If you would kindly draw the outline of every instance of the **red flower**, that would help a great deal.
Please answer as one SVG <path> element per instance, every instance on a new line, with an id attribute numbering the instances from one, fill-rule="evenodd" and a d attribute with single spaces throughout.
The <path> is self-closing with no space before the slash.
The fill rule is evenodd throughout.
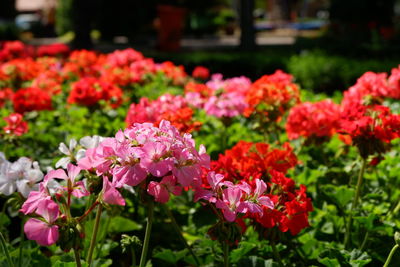
<path id="1" fill-rule="evenodd" d="M 72 85 L 72 89 L 69 96 L 67 100 L 69 104 L 77 104 L 87 106 L 92 106 L 96 104 L 101 100 L 109 101 L 111 105 L 114 108 L 118 107 L 121 103 L 123 94 L 120 88 L 115 86 L 110 83 L 97 79 L 93 77 L 86 77 L 76 82 Z"/>
<path id="2" fill-rule="evenodd" d="M 66 45 L 62 43 L 53 43 L 55 44 L 45 45 L 39 46 L 37 50 L 37 54 L 39 57 L 48 56 L 67 56 L 70 51 L 69 47 Z"/>
<path id="3" fill-rule="evenodd" d="M 207 80 L 209 78 L 210 74 L 210 72 L 208 68 L 202 66 L 198 66 L 193 70 L 192 75 L 193 77 L 199 79 L 203 80 Z"/>
<path id="4" fill-rule="evenodd" d="M 5 133 L 14 135 L 19 136 L 20 136 L 28 132 L 28 126 L 27 122 L 23 121 L 23 116 L 18 113 L 14 113 L 3 119 L 7 122 L 7 125 L 2 129 L 6 132 Z"/>
<path id="5" fill-rule="evenodd" d="M 312 137 L 331 137 L 337 128 L 338 126 L 338 121 L 340 117 L 340 106 L 329 100 L 325 100 L 315 103 L 306 102 L 296 106 L 291 109 L 287 120 L 286 128 L 289 139 L 296 139 L 302 136 L 307 138 Z"/>
<path id="6" fill-rule="evenodd" d="M 390 109 L 384 106 L 374 105 L 376 106 L 364 106 L 353 102 L 355 103 L 348 103 L 348 106 L 345 106 L 341 116 L 339 132 L 348 136 L 351 140 L 353 145 L 357 146 L 362 157 L 367 158 L 369 155 L 385 153 L 389 148 L 386 144 L 390 143 L 393 139 L 400 137 L 400 115 L 391 114 Z"/>
<path id="7" fill-rule="evenodd" d="M 297 85 L 292 82 L 293 78 L 294 77 L 279 70 L 271 75 L 265 75 L 253 83 L 250 89 L 247 93 L 246 99 L 250 107 L 245 112 L 245 116 L 249 116 L 254 112 L 266 115 L 270 121 L 277 121 L 283 113 L 296 103 L 299 103 L 299 90 Z"/>
<path id="8" fill-rule="evenodd" d="M 37 110 L 37 111 L 44 110 L 52 110 L 52 104 L 50 95 L 46 92 L 38 88 L 32 87 L 27 88 L 21 88 L 15 93 L 13 97 L 14 111 L 20 113 L 22 113 Z"/>

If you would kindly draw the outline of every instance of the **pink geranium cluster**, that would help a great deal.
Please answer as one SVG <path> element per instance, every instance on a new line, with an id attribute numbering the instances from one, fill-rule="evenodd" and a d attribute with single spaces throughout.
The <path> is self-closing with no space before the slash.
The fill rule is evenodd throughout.
<path id="1" fill-rule="evenodd" d="M 81 171 L 81 168 L 69 163 L 66 173 L 63 169 L 53 170 L 47 173 L 43 181 L 39 185 L 39 191 L 31 191 L 27 199 L 22 206 L 21 210 L 25 215 L 30 214 L 34 216 L 25 223 L 24 230 L 29 239 L 37 241 L 38 244 L 47 246 L 56 243 L 59 237 L 59 228 L 72 220 L 70 212 L 71 197 L 81 198 L 90 195 L 83 182 L 77 179 Z M 56 179 L 61 180 L 60 184 Z"/>
<path id="2" fill-rule="evenodd" d="M 186 98 L 190 104 L 196 107 L 204 109 L 208 115 L 219 117 L 234 117 L 242 114 L 247 107 L 248 107 L 245 100 L 246 94 L 251 85 L 251 81 L 247 78 L 243 76 L 223 80 L 222 75 L 220 74 L 213 74 L 211 80 L 206 83 L 207 90 L 207 94 L 203 94 L 201 92 L 190 90 L 186 94 Z"/>
<path id="3" fill-rule="evenodd" d="M 340 106 L 334 103 L 330 100 L 324 100 L 316 103 L 305 102 L 293 107 L 290 111 L 287 121 L 286 128 L 289 139 L 296 139 L 302 136 L 307 138 L 314 137 L 331 137 L 337 128 L 340 115 Z"/>
<path id="4" fill-rule="evenodd" d="M 132 103 L 128 111 L 126 119 L 127 126 L 131 126 L 135 123 L 140 123 L 149 122 L 158 125 L 163 119 L 168 120 L 181 132 L 191 132 L 201 126 L 200 122 L 193 121 L 192 117 L 193 115 L 193 110 L 188 105 L 186 100 L 181 96 L 174 96 L 169 94 L 165 94 L 153 101 L 151 101 L 146 98 L 141 98 L 139 104 Z"/>
<path id="5" fill-rule="evenodd" d="M 209 167 L 210 160 L 203 146 L 200 146 L 199 153 L 195 148 L 195 144 L 190 134 L 181 135 L 178 130 L 167 121 L 161 121 L 159 127 L 154 127 L 152 123 L 135 124 L 131 127 L 117 133 L 115 138 L 107 138 L 100 143 L 98 147 L 92 149 L 88 149 L 84 158 L 78 161 L 78 165 L 84 169 L 95 172 L 99 176 L 103 176 L 109 187 L 115 189 L 120 188 L 124 185 L 135 186 L 140 186 L 146 189 L 149 194 L 153 196 L 157 202 L 166 203 L 169 198 L 169 193 L 176 194 L 180 194 L 182 187 L 194 186 L 197 183 L 201 183 L 201 167 Z M 122 197 L 116 194 L 105 201 L 111 204 L 122 203 Z M 107 178 L 112 177 L 111 183 Z"/>
<path id="6" fill-rule="evenodd" d="M 231 222 L 235 221 L 238 213 L 245 214 L 258 214 L 262 217 L 263 208 L 274 209 L 274 204 L 270 198 L 265 193 L 267 189 L 267 186 L 265 182 L 259 179 L 255 179 L 252 184 L 252 185 L 243 180 L 236 184 L 229 181 L 224 180 L 224 176 L 213 171 L 207 173 L 207 179 L 210 189 L 197 188 L 195 192 L 195 201 L 202 199 L 213 205 L 217 208 L 220 209 L 227 221 Z"/>

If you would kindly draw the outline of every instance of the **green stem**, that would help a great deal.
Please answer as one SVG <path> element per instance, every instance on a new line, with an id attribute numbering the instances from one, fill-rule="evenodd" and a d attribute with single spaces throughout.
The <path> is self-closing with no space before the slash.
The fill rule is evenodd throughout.
<path id="1" fill-rule="evenodd" d="M 22 257 L 23 249 L 24 233 L 24 220 L 22 217 L 21 222 L 20 238 L 19 249 L 19 253 L 18 266 L 21 267 L 22 265 Z"/>
<path id="2" fill-rule="evenodd" d="M 348 219 L 347 224 L 344 242 L 345 247 L 348 247 L 350 241 L 350 237 L 352 225 L 353 215 L 354 210 L 357 208 L 358 202 L 359 197 L 360 197 L 363 179 L 363 177 L 367 162 L 365 158 L 362 159 L 362 164 L 358 177 L 356 188 L 355 196 L 354 196 L 349 215 Z"/>
<path id="3" fill-rule="evenodd" d="M 225 242 L 221 245 L 223 245 L 224 259 L 224 267 L 229 267 L 229 245 Z"/>
<path id="4" fill-rule="evenodd" d="M 369 237 L 369 232 L 368 229 L 365 235 L 362 243 L 360 247 L 360 250 L 363 251 L 365 247 Z"/>
<path id="5" fill-rule="evenodd" d="M 388 267 L 396 250 L 400 247 L 399 246 L 397 243 L 392 249 L 390 252 L 390 254 L 389 254 L 383 267 Z"/>
<path id="6" fill-rule="evenodd" d="M 271 245 L 274 256 L 276 261 L 278 261 L 279 266 L 282 267 L 284 266 L 282 262 L 282 260 L 280 256 L 279 252 L 276 247 L 275 242 L 276 241 L 271 241 Z"/>
<path id="7" fill-rule="evenodd" d="M 164 205 L 166 211 L 169 218 L 170 218 L 172 225 L 177 233 L 182 242 L 189 251 L 190 253 L 193 257 L 198 267 L 199 266 L 200 266 L 198 259 L 189 245 L 186 240 L 183 236 L 182 232 L 173 215 L 171 211 L 167 205 Z"/>
<path id="8" fill-rule="evenodd" d="M 98 205 L 100 206 L 98 207 L 93 230 L 92 238 L 90 243 L 89 252 L 88 250 L 87 260 L 88 266 L 91 266 L 93 253 L 95 247 L 97 235 L 99 227 L 102 210 L 102 205 Z"/>
<path id="9" fill-rule="evenodd" d="M 132 260 L 132 267 L 136 267 L 136 256 L 134 248 L 131 246 Z"/>
<path id="10" fill-rule="evenodd" d="M 148 216 L 146 228 L 145 237 L 143 245 L 142 253 L 141 255 L 139 267 L 144 267 L 146 263 L 146 260 L 148 249 L 150 237 L 152 224 L 153 222 L 154 204 L 153 200 L 149 201 L 148 210 Z"/>
<path id="11" fill-rule="evenodd" d="M 95 255 L 99 257 L 105 241 L 106 240 L 106 236 L 104 236 L 101 240 L 100 244 L 98 245 L 100 246 L 97 246 Z M 109 215 L 107 211 L 107 219 L 105 229 L 105 233 L 108 233 L 108 231 L 111 220 L 112 217 L 110 216 Z"/>
<path id="12" fill-rule="evenodd" d="M 82 265 L 81 266 L 81 261 L 79 251 L 80 250 L 74 249 L 74 252 L 76 264 L 77 267 L 81 267 Z"/>
<path id="13" fill-rule="evenodd" d="M 7 260 L 9 266 L 14 266 L 13 262 L 12 261 L 6 246 L 6 242 L 2 233 L 0 231 L 0 243 L 2 244 L 3 250 Z"/>

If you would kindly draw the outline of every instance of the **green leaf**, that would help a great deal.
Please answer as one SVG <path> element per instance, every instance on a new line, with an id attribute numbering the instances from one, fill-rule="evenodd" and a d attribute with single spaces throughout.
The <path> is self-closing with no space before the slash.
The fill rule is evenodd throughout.
<path id="1" fill-rule="evenodd" d="M 322 189 L 326 195 L 330 197 L 340 208 L 344 208 L 353 198 L 354 193 L 354 189 L 348 187 L 344 185 L 340 186 L 337 186 L 329 184 L 323 186 Z"/>
<path id="2" fill-rule="evenodd" d="M 174 264 L 180 259 L 178 259 L 173 251 L 169 249 L 164 249 L 160 251 L 153 254 L 153 257 L 156 258 L 160 259 L 172 264 Z"/>
<path id="3" fill-rule="evenodd" d="M 138 230 L 139 230 L 143 227 L 142 226 L 131 220 L 120 216 L 117 216 L 112 218 L 109 226 L 109 231 L 112 232 L 116 233 L 133 231 Z"/>
<path id="4" fill-rule="evenodd" d="M 331 259 L 327 257 L 323 258 L 318 260 L 318 261 L 325 266 L 330 267 L 334 267 L 341 266 L 338 260 L 336 259 Z"/>
<path id="5" fill-rule="evenodd" d="M 254 248 L 257 246 L 256 244 L 248 242 L 241 242 L 239 247 L 238 248 L 231 251 L 230 256 L 230 260 L 232 263 L 236 263 L 237 262 L 244 256 Z"/>

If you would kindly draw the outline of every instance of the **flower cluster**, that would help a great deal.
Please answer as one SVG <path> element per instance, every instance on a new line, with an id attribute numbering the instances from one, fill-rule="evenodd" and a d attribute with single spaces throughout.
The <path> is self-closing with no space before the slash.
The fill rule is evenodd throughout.
<path id="1" fill-rule="evenodd" d="M 18 136 L 20 136 L 28 132 L 28 126 L 27 122 L 23 120 L 23 116 L 18 113 L 14 113 L 2 119 L 6 120 L 7 125 L 3 127 L 4 132 L 9 135 Z"/>
<path id="2" fill-rule="evenodd" d="M 315 103 L 305 102 L 293 107 L 290 111 L 287 120 L 286 129 L 289 139 L 296 139 L 302 136 L 306 138 L 316 138 L 331 137 L 338 127 L 338 122 L 340 118 L 340 106 L 334 103 L 330 100 L 325 100 Z"/>
<path id="3" fill-rule="evenodd" d="M 265 182 L 259 179 L 252 181 L 254 186 L 253 186 L 245 181 L 235 184 L 229 181 L 224 181 L 224 176 L 211 171 L 207 175 L 207 181 L 210 189 L 197 189 L 195 193 L 195 201 L 202 199 L 215 204 L 216 207 L 221 210 L 226 220 L 232 222 L 236 220 L 237 213 L 248 214 L 246 215 L 252 214 L 253 215 L 258 214 L 262 216 L 264 206 L 268 209 L 274 209 L 274 204 L 271 200 L 265 193 L 267 189 L 267 186 Z"/>
<path id="4" fill-rule="evenodd" d="M 209 156 L 206 154 L 204 146 L 200 146 L 199 153 L 195 148 L 195 144 L 190 134 L 181 135 L 178 130 L 167 121 L 161 121 L 158 127 L 154 127 L 152 123 L 135 124 L 124 131 L 119 131 L 114 138 L 107 138 L 103 141 L 95 148 L 86 150 L 86 156 L 78 161 L 78 165 L 84 169 L 96 172 L 97 176 L 103 176 L 111 188 L 120 188 L 124 185 L 135 186 L 139 185 L 142 187 L 159 202 L 163 203 L 168 201 L 170 193 L 176 194 L 180 193 L 182 187 L 192 186 L 201 182 L 201 167 L 209 167 Z M 121 198 L 118 197 L 110 201 L 113 203 L 121 202 Z M 108 182 L 108 177 L 112 177 L 112 182 Z"/>
<path id="5" fill-rule="evenodd" d="M 206 83 L 206 85 L 200 85 L 193 83 L 188 84 L 186 87 L 186 98 L 190 104 L 198 108 L 203 108 L 207 114 L 221 118 L 222 117 L 234 117 L 242 114 L 247 107 L 245 100 L 246 93 L 250 87 L 251 83 L 249 79 L 243 76 L 241 77 L 237 77 L 224 80 L 221 74 L 213 74 L 211 80 Z"/>
<path id="6" fill-rule="evenodd" d="M 6 41 L 8 42 L 4 42 L 0 50 L 0 62 L 9 60 L 17 58 L 23 58 L 31 56 L 33 53 L 33 48 L 30 46 L 28 46 L 23 43 L 19 41 Z"/>
<path id="7" fill-rule="evenodd" d="M 26 198 L 32 190 L 33 191 L 38 190 L 39 187 L 38 182 L 43 179 L 43 174 L 37 162 L 25 157 L 20 158 L 14 162 L 10 162 L 6 159 L 4 154 L 0 151 L 0 193 L 4 195 L 8 196 L 12 194 L 17 191 Z"/>
<path id="8" fill-rule="evenodd" d="M 352 103 L 345 107 L 341 115 L 339 131 L 340 133 L 345 135 L 344 139 L 347 143 L 355 145 L 359 150 L 361 156 L 365 158 L 376 153 L 380 154 L 386 152 L 391 141 L 400 136 L 400 115 L 396 115 L 391 113 L 388 107 L 378 105 L 370 106 L 361 105 L 356 103 Z"/>
<path id="9" fill-rule="evenodd" d="M 126 122 L 129 127 L 135 123 L 140 123 L 149 122 L 158 125 L 163 120 L 168 120 L 181 132 L 191 132 L 198 129 L 202 124 L 199 122 L 193 121 L 193 110 L 188 105 L 186 100 L 181 96 L 174 96 L 169 94 L 165 94 L 156 99 L 158 100 L 151 101 L 146 98 L 141 98 L 138 104 L 132 103 L 127 113 Z"/>
<path id="10" fill-rule="evenodd" d="M 267 121 L 276 121 L 290 108 L 294 105 L 300 102 L 300 95 L 298 86 L 292 82 L 294 77 L 279 70 L 272 74 L 263 76 L 252 84 L 251 88 L 247 91 L 246 99 L 249 106 L 245 111 L 245 115 L 249 116 L 254 113 L 263 115 Z"/>
<path id="11" fill-rule="evenodd" d="M 55 44 L 45 45 L 39 46 L 37 49 L 37 56 L 40 57 L 48 56 L 52 57 L 59 56 L 66 56 L 69 54 L 70 50 L 68 46 L 62 43 L 53 43 Z"/>
<path id="12" fill-rule="evenodd" d="M 209 78 L 210 74 L 210 72 L 208 68 L 202 66 L 199 66 L 195 67 L 192 73 L 192 77 L 198 79 L 203 80 L 207 80 Z"/>
<path id="13" fill-rule="evenodd" d="M 269 145 L 262 143 L 253 143 L 241 141 L 230 150 L 226 150 L 225 155 L 220 155 L 218 161 L 212 163 L 212 170 L 222 174 L 217 179 L 219 184 L 225 188 L 231 185 L 235 190 L 227 190 L 225 194 L 230 204 L 231 204 L 227 220 L 233 218 L 232 213 L 232 207 L 239 207 L 232 204 L 248 199 L 256 199 L 263 195 L 265 201 L 263 205 L 253 206 L 253 210 L 248 209 L 244 212 L 246 217 L 253 219 L 253 223 L 257 223 L 267 228 L 272 228 L 276 226 L 283 232 L 289 231 L 295 236 L 300 230 L 308 226 L 308 214 L 312 209 L 311 200 L 307 197 L 305 186 L 301 185 L 299 190 L 295 190 L 295 182 L 291 179 L 284 176 L 288 169 L 294 167 L 297 163 L 297 159 L 289 145 L 285 144 L 283 150 L 275 149 L 271 149 Z M 203 179 L 203 188 L 215 188 L 215 181 L 209 177 Z M 245 194 L 241 192 L 249 192 Z M 224 215 L 227 211 L 223 211 Z"/>
<path id="14" fill-rule="evenodd" d="M 63 169 L 52 170 L 47 173 L 43 180 L 39 185 L 39 189 L 30 192 L 20 211 L 25 214 L 34 216 L 25 223 L 24 229 L 25 233 L 29 239 L 34 240 L 40 245 L 48 246 L 58 241 L 60 234 L 59 229 L 70 224 L 72 219 L 70 211 L 71 197 L 81 198 L 90 194 L 86 189 L 83 181 L 78 181 L 78 177 L 82 169 L 72 164 L 68 164 L 66 173 Z"/>
<path id="15" fill-rule="evenodd" d="M 69 104 L 76 104 L 88 106 L 92 106 L 98 104 L 100 100 L 104 100 L 110 103 L 110 105 L 114 108 L 118 107 L 121 104 L 123 92 L 120 88 L 112 84 L 98 79 L 93 77 L 86 77 L 76 82 L 72 85 L 72 89 L 69 96 L 67 100 Z"/>
<path id="16" fill-rule="evenodd" d="M 351 87 L 346 91 L 344 93 L 344 97 L 342 103 L 343 106 L 348 106 L 354 104 L 363 104 L 367 105 L 374 104 L 381 104 L 385 98 L 400 99 L 400 66 L 397 68 L 393 68 L 389 77 L 388 77 L 387 73 L 375 73 L 370 71 L 365 73 L 357 80 L 356 84 Z"/>
<path id="17" fill-rule="evenodd" d="M 41 89 L 34 87 L 28 87 L 26 88 L 22 88 L 15 92 L 13 96 L 13 103 L 15 112 L 22 113 L 31 111 L 50 110 L 52 109 L 52 103 L 51 96 L 45 91 Z"/>

